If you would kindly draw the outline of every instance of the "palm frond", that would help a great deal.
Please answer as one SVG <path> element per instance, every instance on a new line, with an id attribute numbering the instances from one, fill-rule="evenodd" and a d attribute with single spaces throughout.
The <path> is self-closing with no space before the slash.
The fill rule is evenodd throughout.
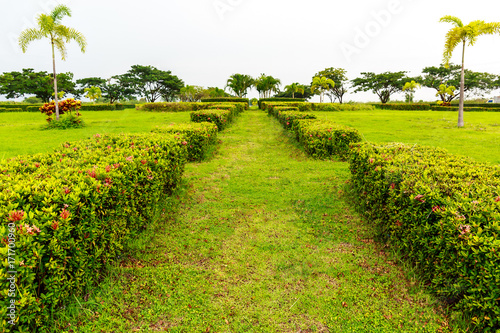
<path id="1" fill-rule="evenodd" d="M 25 30 L 24 30 L 19 37 L 18 41 L 19 45 L 23 52 L 24 53 L 25 53 L 29 44 L 33 41 L 41 39 L 46 36 L 44 34 L 41 30 L 34 28 L 30 28 Z"/>
<path id="2" fill-rule="evenodd" d="M 61 55 L 61 59 L 66 61 L 66 57 L 67 53 L 65 44 L 63 39 L 59 37 L 58 38 L 54 38 L 54 44 L 56 48 L 57 48 Z"/>
<path id="3" fill-rule="evenodd" d="M 446 37 L 444 53 L 443 54 L 445 68 L 449 66 L 449 62 L 452 56 L 453 52 L 457 45 L 464 41 L 465 36 L 462 28 L 458 27 L 454 27 L 456 28 L 452 28 L 447 34 Z"/>
<path id="4" fill-rule="evenodd" d="M 439 22 L 447 23 L 451 23 L 456 25 L 458 27 L 462 27 L 464 26 L 461 20 L 458 18 L 454 16 L 449 15 L 445 15 L 447 16 L 442 17 Z"/>
<path id="5" fill-rule="evenodd" d="M 38 27 L 39 27 L 41 31 L 42 31 L 48 36 L 53 29 L 54 27 L 54 21 L 51 16 L 44 14 L 40 14 L 37 18 Z"/>
<path id="6" fill-rule="evenodd" d="M 71 17 L 71 10 L 66 6 L 61 4 L 61 5 L 56 6 L 52 11 L 50 15 L 55 23 L 57 23 L 65 16 Z"/>

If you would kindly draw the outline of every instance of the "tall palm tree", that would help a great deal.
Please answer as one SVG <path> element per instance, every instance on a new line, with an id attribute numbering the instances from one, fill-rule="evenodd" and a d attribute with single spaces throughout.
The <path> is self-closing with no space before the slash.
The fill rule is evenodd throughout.
<path id="1" fill-rule="evenodd" d="M 58 96 L 57 87 L 57 80 L 55 62 L 55 47 L 60 51 L 62 61 L 66 59 L 67 52 L 65 44 L 72 40 L 76 41 L 79 45 L 82 53 L 84 53 L 87 45 L 85 37 L 79 32 L 72 28 L 66 27 L 59 22 L 66 16 L 71 17 L 71 11 L 66 5 L 59 5 L 54 8 L 50 14 L 40 14 L 37 18 L 38 27 L 24 30 L 19 37 L 19 44 L 24 54 L 25 53 L 29 44 L 34 41 L 39 39 L 48 38 L 51 44 L 52 48 L 53 72 L 56 119 L 59 120 Z"/>
<path id="2" fill-rule="evenodd" d="M 261 76 L 255 80 L 255 84 L 254 84 L 256 89 L 259 93 L 260 97 L 264 98 L 268 98 L 271 97 L 271 93 L 278 93 L 279 91 L 279 86 L 281 85 L 281 81 L 278 79 L 271 76 L 268 76 L 264 74 L 261 74 Z"/>
<path id="3" fill-rule="evenodd" d="M 292 84 L 285 86 L 285 90 L 292 93 L 292 98 L 295 98 L 294 95 L 296 93 L 304 94 L 305 90 L 303 85 L 301 85 L 298 83 L 292 83 Z"/>
<path id="4" fill-rule="evenodd" d="M 445 16 L 440 19 L 440 22 L 451 23 L 455 26 L 450 30 L 449 30 L 446 36 L 445 49 L 443 54 L 445 67 L 449 67 L 449 62 L 452 56 L 453 51 L 459 44 L 463 43 L 462 54 L 462 64 L 460 90 L 460 98 L 458 122 L 458 127 L 463 127 L 464 125 L 463 113 L 464 101 L 465 72 L 464 61 L 465 48 L 467 41 L 469 46 L 473 46 L 479 36 L 487 34 L 500 34 L 500 22 L 487 23 L 481 20 L 477 20 L 469 23 L 469 24 L 465 26 L 459 18 L 452 16 Z"/>
<path id="5" fill-rule="evenodd" d="M 313 79 L 311 87 L 311 92 L 315 94 L 318 90 L 320 93 L 320 103 L 323 103 L 323 100 L 324 92 L 331 88 L 335 87 L 335 82 L 332 80 L 326 77 L 319 77 L 317 76 L 313 78 Z"/>
<path id="6" fill-rule="evenodd" d="M 230 77 L 227 81 L 226 88 L 230 88 L 237 96 L 241 98 L 247 94 L 247 90 L 254 85 L 254 80 L 251 76 L 247 75 L 239 74 L 234 74 L 230 76 Z"/>
<path id="7" fill-rule="evenodd" d="M 84 92 L 88 93 L 84 96 L 92 100 L 95 105 L 95 103 L 96 99 L 100 98 L 102 96 L 102 92 L 100 88 L 101 87 L 93 86 L 89 88 L 85 88 L 84 91 Z"/>

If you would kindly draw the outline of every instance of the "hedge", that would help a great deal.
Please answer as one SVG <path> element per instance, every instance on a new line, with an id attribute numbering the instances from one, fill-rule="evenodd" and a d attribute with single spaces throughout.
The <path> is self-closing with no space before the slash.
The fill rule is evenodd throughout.
<path id="1" fill-rule="evenodd" d="M 268 110 L 271 108 L 279 106 L 295 107 L 299 108 L 300 111 L 312 111 L 312 103 L 300 102 L 262 102 L 262 110 L 266 111 L 267 109 L 268 113 L 272 113 L 272 110 Z"/>
<path id="2" fill-rule="evenodd" d="M 28 107 L 33 106 L 40 107 L 44 104 L 23 104 L 19 103 L 17 104 L 0 104 L 0 108 L 3 108 L 8 109 L 13 108 L 17 109 L 20 108 L 24 111 L 26 111 Z"/>
<path id="3" fill-rule="evenodd" d="M 294 111 L 298 112 L 300 111 L 299 108 L 295 107 L 285 106 L 278 105 L 280 106 L 275 106 L 268 108 L 268 114 L 273 116 L 276 117 L 278 116 L 279 112 L 284 111 Z"/>
<path id="4" fill-rule="evenodd" d="M 160 112 L 164 111 L 171 112 L 179 112 L 194 111 L 199 110 L 199 103 L 195 103 L 181 102 L 180 103 L 174 102 L 158 102 L 154 103 L 148 103 L 136 105 L 136 109 L 145 111 Z"/>
<path id="5" fill-rule="evenodd" d="M 216 109 L 227 110 L 231 111 L 232 115 L 236 116 L 244 112 L 245 108 L 245 107 L 244 103 L 206 103 L 208 104 L 200 105 L 200 107 L 206 107 L 206 109 Z"/>
<path id="6" fill-rule="evenodd" d="M 226 110 L 218 110 L 215 109 L 211 110 L 203 110 L 191 112 L 190 116 L 192 122 L 209 122 L 217 124 L 218 131 L 224 130 L 229 124 L 232 120 L 232 115 L 230 111 Z"/>
<path id="7" fill-rule="evenodd" d="M 174 134 L 178 136 L 182 136 L 185 138 L 188 154 L 188 160 L 193 161 L 199 161 L 203 159 L 211 145 L 216 144 L 218 128 L 215 123 L 202 122 L 200 123 L 188 123 L 172 124 L 165 126 L 155 127 L 151 132 L 158 133 L 167 133 Z"/>
<path id="8" fill-rule="evenodd" d="M 262 106 L 262 102 L 305 102 L 305 99 L 301 98 L 279 98 L 273 97 L 275 98 L 267 98 L 259 99 L 258 104 L 259 109 L 263 109 Z"/>
<path id="9" fill-rule="evenodd" d="M 308 113 L 296 111 L 282 111 L 280 110 L 276 116 L 276 117 L 281 124 L 282 124 L 285 129 L 290 130 L 294 125 L 296 120 L 305 119 L 317 119 L 316 115 Z"/>
<path id="10" fill-rule="evenodd" d="M 394 244 L 410 262 L 416 266 L 422 277 L 443 300 L 470 315 L 478 331 L 492 331 L 500 328 L 500 168 L 478 163 L 466 158 L 455 156 L 441 149 L 397 144 L 378 146 L 368 143 L 354 144 L 349 161 L 353 185 L 358 194 L 362 211 L 372 220 L 380 237 Z"/>
<path id="11" fill-rule="evenodd" d="M 245 103 L 245 109 L 248 109 L 249 105 L 250 102 L 248 98 L 227 97 L 222 97 L 220 98 L 211 98 L 201 99 L 202 104 L 203 103 L 221 103 L 219 102 L 226 103 Z"/>
<path id="12" fill-rule="evenodd" d="M 119 104 L 82 104 L 80 111 L 108 111 L 123 110 L 124 108 Z"/>
<path id="13" fill-rule="evenodd" d="M 388 103 L 384 104 L 374 104 L 374 106 L 380 109 L 387 110 L 414 110 L 412 111 L 424 110 L 426 111 L 431 109 L 431 105 L 427 103 L 403 103 L 391 104 Z"/>
<path id="14" fill-rule="evenodd" d="M 464 107 L 463 111 L 472 112 L 500 112 L 500 107 L 496 108 L 486 107 Z M 432 111 L 458 111 L 460 107 L 450 106 L 431 106 Z"/>
<path id="15" fill-rule="evenodd" d="M 21 108 L 3 108 L 1 109 L 0 110 L 1 113 L 5 113 L 22 112 L 27 112 Z"/>
<path id="16" fill-rule="evenodd" d="M 299 142 L 303 144 L 305 149 L 306 153 L 314 158 L 323 159 L 330 158 L 334 156 L 344 161 L 348 156 L 349 148 L 350 144 L 363 140 L 357 130 L 346 126 L 337 124 L 330 121 L 320 120 L 308 120 L 296 120 L 293 125 L 293 129 Z"/>
<path id="17" fill-rule="evenodd" d="M 314 111 L 351 111 L 370 110 L 374 110 L 375 108 L 373 105 L 369 104 L 356 103 L 354 104 L 349 103 L 345 104 L 335 103 L 311 103 L 313 112 Z"/>
<path id="18" fill-rule="evenodd" d="M 0 216 L 3 222 L 0 226 L 1 247 L 0 256 L 2 263 L 0 271 L 0 331 L 51 332 L 49 325 L 52 313 L 73 297 L 84 293 L 100 280 L 103 269 L 119 255 L 127 241 L 151 224 L 155 216 L 157 204 L 163 196 L 170 193 L 181 181 L 187 154 L 184 138 L 171 135 L 146 135 L 97 136 L 93 139 L 74 143 L 67 143 L 56 152 L 0 161 Z M 13 277 L 9 271 L 15 271 L 15 328 L 8 323 L 7 308 L 11 301 L 8 277 Z M 15 266 L 9 266 L 7 247 L 11 247 L 15 237 Z"/>

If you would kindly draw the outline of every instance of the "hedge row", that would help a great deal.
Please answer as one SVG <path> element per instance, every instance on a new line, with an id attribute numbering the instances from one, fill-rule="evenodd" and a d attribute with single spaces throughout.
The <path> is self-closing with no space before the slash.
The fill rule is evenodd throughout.
<path id="1" fill-rule="evenodd" d="M 299 112 L 300 111 L 298 107 L 285 106 L 277 105 L 279 106 L 275 106 L 268 108 L 268 114 L 273 116 L 276 117 L 278 116 L 279 112 L 286 111 L 295 111 Z"/>
<path id="2" fill-rule="evenodd" d="M 297 110 L 295 111 L 278 111 L 276 117 L 281 124 L 282 124 L 285 129 L 290 130 L 292 129 L 296 122 L 296 120 L 307 119 L 317 119 L 316 115 L 310 113 L 300 112 Z"/>
<path id="3" fill-rule="evenodd" d="M 218 131 L 224 130 L 231 122 L 233 118 L 231 111 L 225 110 L 207 109 L 209 110 L 203 110 L 191 112 L 190 116 L 192 122 L 196 122 L 199 123 L 204 122 L 208 122 L 213 123 L 217 125 Z"/>
<path id="4" fill-rule="evenodd" d="M 180 112 L 197 111 L 202 110 L 209 109 L 215 106 L 222 106 L 235 105 L 242 113 L 247 107 L 248 109 L 248 104 L 239 102 L 223 103 L 210 103 L 182 102 L 168 103 L 162 102 L 157 103 L 146 103 L 141 105 L 137 105 L 136 109 L 145 111 L 156 112 Z"/>
<path id="5" fill-rule="evenodd" d="M 3 108 L 8 109 L 13 108 L 17 109 L 19 108 L 23 110 L 24 111 L 26 111 L 29 106 L 34 107 L 32 106 L 39 107 L 40 107 L 44 104 L 24 104 L 18 103 L 20 104 L 0 104 L 0 108 Z"/>
<path id="6" fill-rule="evenodd" d="M 273 113 L 272 109 L 275 107 L 296 107 L 301 111 L 312 111 L 312 105 L 311 103 L 301 102 L 262 102 L 261 105 L 261 109 L 265 111 L 268 111 L 268 113 Z"/>
<path id="7" fill-rule="evenodd" d="M 385 104 L 373 104 L 375 107 L 380 109 L 387 110 L 411 110 L 415 111 L 422 110 L 431 110 L 431 105 L 427 103 L 401 103 L 393 104 L 387 103 Z"/>
<path id="8" fill-rule="evenodd" d="M 202 104 L 203 103 L 245 103 L 246 106 L 245 109 L 248 109 L 249 105 L 249 99 L 247 98 L 227 97 L 222 97 L 220 98 L 211 98 L 201 99 Z"/>
<path id="9" fill-rule="evenodd" d="M 203 159 L 211 145 L 216 144 L 218 129 L 216 123 L 202 122 L 199 123 L 189 123 L 171 124 L 166 126 L 156 127 L 151 131 L 155 133 L 167 133 L 174 134 L 178 136 L 184 136 L 188 153 L 188 160 L 193 161 L 199 161 Z"/>
<path id="10" fill-rule="evenodd" d="M 0 113 L 7 113 L 20 112 L 24 112 L 26 111 L 20 108 L 0 108 Z"/>
<path id="11" fill-rule="evenodd" d="M 500 112 L 500 108 L 499 107 L 495 108 L 489 107 L 464 107 L 464 111 L 471 112 Z M 452 106 L 444 106 L 446 107 L 440 106 L 431 106 L 432 111 L 458 111 L 460 107 Z"/>
<path id="12" fill-rule="evenodd" d="M 352 111 L 369 110 L 373 110 L 376 108 L 372 105 L 368 104 L 357 103 L 353 104 L 347 103 L 348 104 L 332 103 L 311 103 L 312 105 L 312 110 L 315 111 Z"/>
<path id="13" fill-rule="evenodd" d="M 378 146 L 369 143 L 353 144 L 350 163 L 353 184 L 359 195 L 359 204 L 365 213 L 375 224 L 379 235 L 397 246 L 408 259 L 414 263 L 424 280 L 431 284 L 432 288 L 447 303 L 456 304 L 457 308 L 470 315 L 479 331 L 492 331 L 500 328 L 500 169 L 452 155 L 441 149 L 397 144 Z"/>
<path id="14" fill-rule="evenodd" d="M 50 332 L 51 328 L 47 326 L 54 310 L 59 309 L 70 296 L 83 293 L 98 281 L 104 268 L 120 253 L 126 241 L 148 226 L 155 216 L 157 204 L 161 197 L 171 192 L 181 180 L 187 153 L 183 137 L 165 134 L 161 135 L 140 135 L 97 136 L 93 139 L 74 143 L 67 143 L 56 152 L 0 161 L 0 217 L 3 221 L 0 226 L 1 247 L 0 294 L 0 331 L 8 332 L 13 329 L 25 332 Z M 7 323 L 14 299 L 16 327 Z M 15 249 L 15 254 L 8 255 L 7 248 Z M 15 279 L 13 284 L 7 278 Z"/>
<path id="15" fill-rule="evenodd" d="M 264 102 L 305 102 L 305 99 L 301 98 L 279 98 L 273 97 L 275 98 L 265 98 L 259 99 L 258 104 L 259 109 L 263 109 L 262 104 Z"/>

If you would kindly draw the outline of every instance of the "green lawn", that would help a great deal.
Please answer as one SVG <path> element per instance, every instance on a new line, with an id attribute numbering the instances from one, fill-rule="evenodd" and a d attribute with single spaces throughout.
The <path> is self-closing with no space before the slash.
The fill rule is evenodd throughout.
<path id="1" fill-rule="evenodd" d="M 251 110 L 241 115 L 231 127 L 220 134 L 221 143 L 211 159 L 200 163 L 188 164 L 183 185 L 169 203 L 175 209 L 164 211 L 156 226 L 134 242 L 115 267 L 111 269 L 101 285 L 85 297 L 81 297 L 58 315 L 53 330 L 61 332 L 140 332 L 158 331 L 181 332 L 437 332 L 448 332 L 449 319 L 408 270 L 404 272 L 400 264 L 373 241 L 370 224 L 362 220 L 345 198 L 345 184 L 349 177 L 348 164 L 334 161 L 318 161 L 309 159 L 277 122 L 260 111 Z"/>
<path id="2" fill-rule="evenodd" d="M 0 113 L 0 159 L 26 154 L 30 154 L 51 151 L 62 143 L 68 141 L 74 141 L 92 136 L 97 133 L 101 134 L 108 133 L 133 133 L 148 132 L 157 125 L 174 122 L 189 122 L 189 112 L 171 113 L 147 113 L 131 109 L 122 111 L 110 111 L 82 112 L 83 119 L 88 126 L 80 129 L 60 130 L 41 130 L 42 126 L 46 123 L 44 115 L 37 113 Z"/>
<path id="3" fill-rule="evenodd" d="M 417 143 L 423 145 L 445 148 L 452 153 L 472 157 L 478 161 L 500 164 L 500 112 L 475 112 L 465 113 L 465 128 L 457 128 L 457 112 L 411 111 L 389 111 L 375 110 L 377 111 L 355 112 L 315 112 L 320 119 L 327 119 L 356 128 L 362 133 L 365 140 L 372 142 L 400 142 L 412 144 Z"/>

